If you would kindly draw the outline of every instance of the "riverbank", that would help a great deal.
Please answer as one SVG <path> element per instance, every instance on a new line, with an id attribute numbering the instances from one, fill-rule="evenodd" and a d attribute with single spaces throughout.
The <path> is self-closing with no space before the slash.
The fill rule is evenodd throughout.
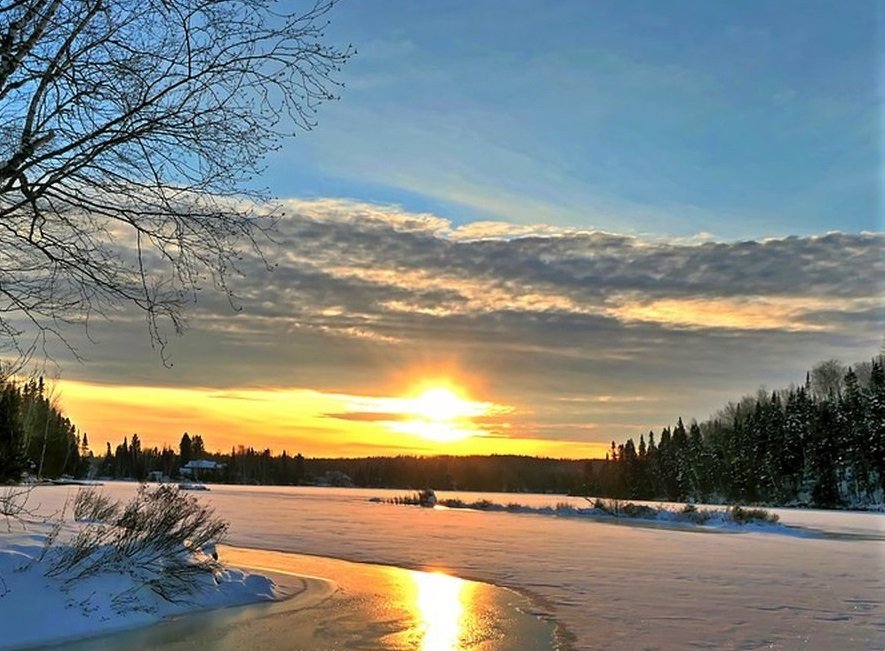
<path id="1" fill-rule="evenodd" d="M 555 648 L 554 625 L 533 615 L 528 599 L 512 591 L 435 572 L 426 572 L 289 553 L 227 547 L 218 547 L 222 561 L 271 577 L 276 584 L 303 584 L 297 598 L 212 611 L 168 620 L 152 626 L 119 634 L 52 647 L 57 651 L 128 651 L 135 648 L 156 651 L 184 651 L 188 650 L 237 651 L 260 648 L 264 651 L 278 651 L 344 648 L 401 651 L 446 651 L 457 648 L 466 651 L 514 651 L 528 649 L 542 651 Z M 320 577 L 333 577 L 335 582 Z"/>
<path id="2" fill-rule="evenodd" d="M 206 610 L 291 598 L 297 601 L 309 586 L 301 581 L 275 582 L 263 575 L 242 570 L 230 565 L 221 565 L 211 572 L 194 573 L 186 579 L 191 585 L 162 597 L 157 582 L 164 577 L 159 570 L 169 560 L 150 550 L 121 558 L 113 543 L 94 535 L 100 524 L 74 521 L 66 512 L 46 512 L 35 505 L 15 518 L 7 519 L 0 536 L 0 649 L 18 649 L 50 644 L 54 646 L 67 641 L 150 625 L 168 618 Z M 205 554 L 197 549 L 192 555 Z M 79 554 L 88 549 L 88 556 Z M 88 539 L 89 545 L 79 544 Z"/>
<path id="3" fill-rule="evenodd" d="M 81 651 L 123 651 L 135 648 L 155 651 L 249 649 L 292 649 L 359 648 L 432 651 L 453 649 L 487 651 L 545 650 L 555 648 L 554 624 L 533 614 L 532 602 L 512 590 L 459 578 L 442 571 L 421 571 L 279 552 L 211 545 L 199 547 L 152 523 L 164 511 L 151 511 L 159 505 L 178 516 L 169 522 L 186 522 L 193 516 L 203 523 L 216 521 L 212 510 L 189 497 L 145 487 L 126 499 L 84 499 L 83 493 L 48 485 L 35 493 L 13 492 L 20 506 L 0 537 L 0 648 Z M 171 578 L 186 576 L 193 589 L 168 584 Z M 168 536 L 177 543 L 170 548 L 163 540 Z"/>

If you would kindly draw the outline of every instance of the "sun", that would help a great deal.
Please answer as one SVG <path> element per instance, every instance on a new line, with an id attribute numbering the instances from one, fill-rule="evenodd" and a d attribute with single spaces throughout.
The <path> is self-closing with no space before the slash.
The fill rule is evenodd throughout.
<path id="1" fill-rule="evenodd" d="M 472 403 L 462 398 L 450 388 L 444 387 L 433 387 L 425 390 L 413 400 L 413 411 L 414 415 L 435 423 L 457 420 L 475 415 Z"/>
<path id="2" fill-rule="evenodd" d="M 433 385 L 425 388 L 413 397 L 404 400 L 402 412 L 407 418 L 392 425 L 393 429 L 421 437 L 427 440 L 443 443 L 459 441 L 481 433 L 473 419 L 485 415 L 488 410 L 488 404 L 473 401 L 465 397 L 458 388 L 447 385 Z"/>

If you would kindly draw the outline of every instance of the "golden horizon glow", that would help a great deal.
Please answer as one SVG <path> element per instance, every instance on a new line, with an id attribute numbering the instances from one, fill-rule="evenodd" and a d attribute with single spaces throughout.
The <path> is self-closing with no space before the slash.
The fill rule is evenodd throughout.
<path id="1" fill-rule="evenodd" d="M 455 410 L 446 413 L 470 415 L 453 421 L 416 417 L 425 403 L 420 398 L 425 391 L 446 386 L 457 397 L 460 391 L 455 385 L 438 382 L 423 385 L 409 397 L 366 396 L 326 392 L 299 387 L 243 388 L 171 387 L 116 385 L 60 380 L 55 388 L 63 410 L 81 432 L 87 432 L 92 451 L 102 455 L 107 440 L 114 447 L 125 437 L 137 432 L 144 447 L 178 446 L 183 432 L 202 435 L 208 450 L 224 452 L 241 445 L 320 457 L 357 457 L 396 454 L 434 455 L 509 454 L 569 458 L 603 457 L 609 446 L 605 443 L 546 439 L 535 435 L 531 423 L 519 424 L 519 414 L 509 405 L 463 399 L 464 404 L 448 399 L 442 402 Z"/>

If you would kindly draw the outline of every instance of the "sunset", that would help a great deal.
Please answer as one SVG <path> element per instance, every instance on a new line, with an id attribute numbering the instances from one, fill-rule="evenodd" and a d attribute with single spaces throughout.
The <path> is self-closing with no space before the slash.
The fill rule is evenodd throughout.
<path id="1" fill-rule="evenodd" d="M 205 650 L 549 651 L 756 648 L 865 651 L 885 648 L 885 523 L 885 269 L 883 0 L 563 0 L 559 2 L 466 0 L 0 0 L 0 523 L 0 651 L 46 648 L 62 651 Z"/>
<path id="2" fill-rule="evenodd" d="M 82 424 L 86 432 L 118 428 L 128 436 L 125 426 L 134 413 L 141 413 L 138 434 L 146 445 L 178 444 L 181 433 L 200 434 L 221 450 L 258 441 L 277 450 L 323 457 L 333 452 L 343 456 L 371 455 L 391 452 L 415 454 L 486 454 L 490 452 L 565 457 L 583 457 L 606 453 L 606 445 L 508 436 L 515 407 L 471 399 L 458 388 L 435 380 L 430 385 L 416 381 L 417 393 L 398 395 L 358 395 L 330 393 L 307 389 L 243 389 L 233 390 L 198 387 L 184 389 L 61 382 L 57 389 L 58 398 L 70 413 L 83 413 Z M 174 437 L 167 434 L 173 427 L 178 432 Z M 268 429 L 268 422 L 274 423 L 273 430 Z"/>

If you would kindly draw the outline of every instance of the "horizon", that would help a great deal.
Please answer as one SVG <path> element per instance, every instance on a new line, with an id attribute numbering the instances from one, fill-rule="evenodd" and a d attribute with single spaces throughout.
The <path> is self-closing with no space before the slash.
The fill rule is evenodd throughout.
<path id="1" fill-rule="evenodd" d="M 644 430 L 626 431 L 608 441 L 592 444 L 580 443 L 570 448 L 557 447 L 555 443 L 548 448 L 525 450 L 504 447 L 491 451 L 474 449 L 459 439 L 445 443 L 444 447 L 439 447 L 431 440 L 423 447 L 416 446 L 402 449 L 383 445 L 359 445 L 336 448 L 339 453 L 311 452 L 312 446 L 296 449 L 287 446 L 288 437 L 278 435 L 271 438 L 274 443 L 255 446 L 248 439 L 249 431 L 248 427 L 236 427 L 217 437 L 212 430 L 206 430 L 206 424 L 212 427 L 219 415 L 209 416 L 194 401 L 217 399 L 242 400 L 244 396 L 209 388 L 192 387 L 187 390 L 193 398 L 188 403 L 187 422 L 201 424 L 189 430 L 186 426 L 179 434 L 152 435 L 153 428 L 121 434 L 118 439 L 89 439 L 89 449 L 99 458 L 106 444 L 113 449 L 137 433 L 143 446 L 160 449 L 168 446 L 177 451 L 182 435 L 200 436 L 206 445 L 206 452 L 211 455 L 226 455 L 229 450 L 242 448 L 269 449 L 274 456 L 284 453 L 315 459 L 357 459 L 406 456 L 425 457 L 448 456 L 458 457 L 475 456 L 511 456 L 568 461 L 602 460 L 609 457 L 611 443 L 624 444 L 629 438 L 635 441 L 649 433 L 656 434 L 673 427 L 679 419 L 687 424 L 711 422 L 721 410 L 746 398 L 755 398 L 762 392 L 776 392 L 787 391 L 802 386 L 803 382 L 791 382 L 785 386 L 771 387 L 760 385 L 753 391 L 748 391 L 722 401 L 716 411 L 704 416 L 677 415 L 672 421 L 653 425 Z M 113 404 L 125 412 L 128 407 L 139 404 L 143 397 L 128 403 L 120 394 L 134 393 L 138 394 L 169 391 L 162 387 L 125 387 L 84 383 L 54 383 L 50 380 L 47 384 L 49 396 L 58 398 L 64 404 L 64 386 L 73 387 L 76 392 L 85 392 L 86 396 L 77 396 L 73 404 L 80 400 L 89 405 L 94 401 L 96 395 L 106 394 L 114 397 L 106 406 Z M 849 370 L 867 362 L 866 359 L 845 365 Z M 124 418 L 112 412 L 110 418 L 112 423 Z M 261 391 L 261 387 L 245 387 L 241 391 Z M 163 427 L 167 424 L 161 418 L 156 427 Z M 171 396 L 178 397 L 179 391 L 170 391 Z M 569 449 L 594 452 L 565 452 Z M 881 351 L 871 359 L 883 358 Z M 89 432 L 80 428 L 80 434 Z M 387 422 L 381 420 L 382 428 Z M 224 442 L 218 445 L 216 439 Z"/>

